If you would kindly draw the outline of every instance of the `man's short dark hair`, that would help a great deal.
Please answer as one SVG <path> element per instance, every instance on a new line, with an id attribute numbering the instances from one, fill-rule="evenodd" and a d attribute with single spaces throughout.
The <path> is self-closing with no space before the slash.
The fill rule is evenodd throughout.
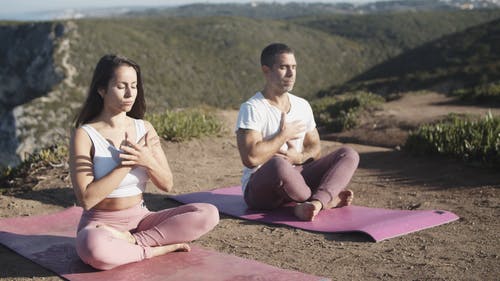
<path id="1" fill-rule="evenodd" d="M 285 44 L 281 43 L 273 43 L 264 48 L 261 54 L 261 66 L 266 66 L 271 67 L 273 66 L 275 62 L 276 56 L 283 54 L 292 54 L 294 53 L 293 49 Z"/>

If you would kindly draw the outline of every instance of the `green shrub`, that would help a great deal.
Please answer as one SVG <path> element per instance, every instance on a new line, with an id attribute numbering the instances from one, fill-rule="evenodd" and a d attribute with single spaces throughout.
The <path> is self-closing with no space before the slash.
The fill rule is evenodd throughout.
<path id="1" fill-rule="evenodd" d="M 217 135 L 222 131 L 222 124 L 214 114 L 209 110 L 201 108 L 192 108 L 190 109 L 178 110 L 174 111 L 168 110 L 162 113 L 146 115 L 146 119 L 151 122 L 154 128 L 156 129 L 159 136 L 167 140 L 176 141 L 183 141 L 204 136 Z"/>
<path id="2" fill-rule="evenodd" d="M 56 144 L 46 148 L 44 148 L 28 155 L 18 166 L 12 167 L 0 167 L 0 188 L 8 187 L 11 180 L 15 178 L 22 178 L 27 177 L 27 175 L 41 167 L 45 167 L 49 166 L 56 167 L 64 167 L 68 161 L 69 153 L 67 144 Z"/>
<path id="3" fill-rule="evenodd" d="M 385 101 L 384 98 L 374 94 L 366 92 L 355 92 L 337 96 L 321 98 L 310 103 L 313 110 L 315 119 L 319 127 L 323 127 L 329 131 L 338 132 L 354 128 L 358 125 L 360 113 L 371 111 L 378 108 Z"/>
<path id="4" fill-rule="evenodd" d="M 459 96 L 462 100 L 466 101 L 470 101 L 480 103 L 493 103 L 500 104 L 500 81 L 493 81 L 495 82 L 484 83 L 473 88 L 461 89 L 453 91 L 452 94 L 453 95 Z"/>
<path id="5" fill-rule="evenodd" d="M 491 112 L 483 118 L 479 120 L 474 120 L 470 118 L 460 118 L 456 116 L 450 116 L 448 119 L 435 124 L 429 124 L 420 126 L 415 132 L 411 132 L 405 144 L 404 149 L 412 153 L 420 155 L 443 155 L 449 157 L 462 159 L 468 162 L 479 162 L 489 166 L 500 166 L 500 118 L 492 116 Z"/>
<path id="6" fill-rule="evenodd" d="M 66 162 L 69 156 L 68 146 L 65 144 L 58 144 L 48 147 L 50 148 L 45 148 L 30 156 L 31 162 L 41 162 L 45 164 L 56 165 L 60 165 Z"/>
<path id="7" fill-rule="evenodd" d="M 0 182 L 2 182 L 6 179 L 7 179 L 13 174 L 13 170 L 15 170 L 10 166 L 0 166 Z M 2 187 L 1 185 L 0 188 Z"/>

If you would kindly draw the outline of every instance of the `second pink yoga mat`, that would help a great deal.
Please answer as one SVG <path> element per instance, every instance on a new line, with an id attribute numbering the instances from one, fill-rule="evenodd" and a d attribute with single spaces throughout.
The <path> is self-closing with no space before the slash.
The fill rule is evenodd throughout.
<path id="1" fill-rule="evenodd" d="M 368 234 L 376 242 L 454 221 L 460 218 L 454 213 L 442 210 L 398 210 L 357 206 L 351 206 L 321 211 L 313 222 L 299 221 L 294 217 L 292 207 L 288 206 L 272 211 L 257 211 L 248 209 L 242 196 L 241 186 L 222 188 L 209 191 L 170 196 L 174 200 L 184 203 L 203 202 L 214 204 L 222 213 L 244 219 L 269 223 L 286 225 L 302 229 L 321 232 L 360 232 Z"/>

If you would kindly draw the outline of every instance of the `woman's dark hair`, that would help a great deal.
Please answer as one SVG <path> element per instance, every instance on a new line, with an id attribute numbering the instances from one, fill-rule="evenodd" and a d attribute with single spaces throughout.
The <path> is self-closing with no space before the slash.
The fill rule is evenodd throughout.
<path id="1" fill-rule="evenodd" d="M 275 61 L 277 55 L 286 54 L 293 54 L 294 52 L 292 48 L 285 44 L 281 43 L 273 43 L 264 48 L 261 54 L 261 66 L 267 66 L 271 68 L 274 65 Z"/>
<path id="2" fill-rule="evenodd" d="M 88 122 L 97 116 L 103 110 L 103 100 L 97 91 L 100 89 L 106 89 L 110 81 L 113 77 L 115 70 L 122 65 L 133 67 L 137 74 L 137 96 L 131 110 L 126 115 L 138 119 L 143 119 L 146 109 L 145 99 L 141 74 L 139 65 L 133 61 L 123 56 L 109 54 L 103 56 L 98 62 L 94 71 L 87 97 L 79 113 L 74 120 L 74 124 L 76 128 Z"/>

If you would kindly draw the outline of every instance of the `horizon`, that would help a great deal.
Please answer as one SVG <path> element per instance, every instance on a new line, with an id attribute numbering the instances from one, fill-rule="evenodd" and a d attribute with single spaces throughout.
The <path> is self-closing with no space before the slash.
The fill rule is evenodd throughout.
<path id="1" fill-rule="evenodd" d="M 232 3 L 241 4 L 254 2 L 269 3 L 288 3 L 292 2 L 307 3 L 354 3 L 387 2 L 395 0 L 328 0 L 308 1 L 304 0 L 300 1 L 286 0 L 261 0 L 257 1 L 243 0 L 177 0 L 173 1 L 167 0 L 144 0 L 139 2 L 132 0 L 98 0 L 78 1 L 56 0 L 41 1 L 35 0 L 25 0 L 13 1 L 5 0 L 1 2 L 2 6 L 0 13 L 0 20 L 47 20 L 56 19 L 62 12 L 73 11 L 78 11 L 120 8 L 165 8 L 199 3 L 208 4 L 225 4 Z"/>

